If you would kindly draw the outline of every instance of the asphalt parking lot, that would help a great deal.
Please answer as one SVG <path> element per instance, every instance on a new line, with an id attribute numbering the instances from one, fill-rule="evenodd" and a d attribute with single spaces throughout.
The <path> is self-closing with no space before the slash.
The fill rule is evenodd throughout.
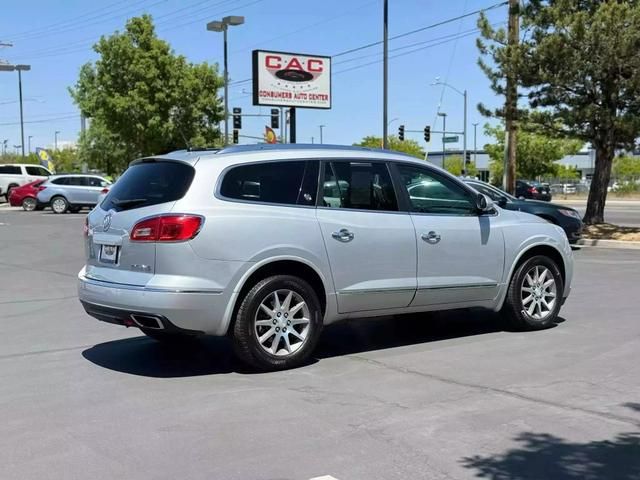
<path id="1" fill-rule="evenodd" d="M 309 366 L 286 372 L 254 374 L 235 362 L 225 339 L 206 339 L 184 349 L 166 349 L 133 330 L 104 324 L 86 316 L 76 298 L 76 274 L 83 264 L 82 215 L 0 210 L 0 442 L 1 479 L 145 479 L 306 480 L 327 475 L 339 480 L 488 478 L 493 479 L 640 479 L 640 316 L 637 309 L 640 290 L 640 251 L 587 248 L 577 252 L 573 290 L 554 329 L 526 334 L 503 331 L 494 314 L 464 311 L 408 317 L 358 320 L 326 328 L 315 359 Z"/>

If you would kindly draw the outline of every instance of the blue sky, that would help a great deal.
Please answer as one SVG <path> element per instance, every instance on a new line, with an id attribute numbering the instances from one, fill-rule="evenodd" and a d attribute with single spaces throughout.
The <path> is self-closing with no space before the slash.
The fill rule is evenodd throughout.
<path id="1" fill-rule="evenodd" d="M 0 48 L 0 59 L 32 65 L 31 71 L 23 73 L 25 123 L 25 137 L 32 135 L 31 147 L 53 145 L 55 131 L 59 129 L 58 142 L 75 141 L 80 127 L 79 114 L 66 89 L 75 83 L 81 65 L 96 58 L 90 46 L 100 37 L 122 29 L 127 17 L 149 12 L 156 21 L 158 35 L 170 43 L 175 52 L 184 55 L 192 62 L 222 62 L 222 36 L 206 30 L 206 22 L 228 15 L 245 15 L 246 23 L 229 31 L 229 69 L 232 82 L 251 78 L 251 49 L 258 48 L 324 55 L 332 55 L 379 40 L 382 35 L 382 0 L 112 0 L 48 0 L 4 1 L 0 21 L 0 40 L 14 43 L 12 48 Z M 434 125 L 438 108 L 447 114 L 447 129 L 462 129 L 462 96 L 449 89 L 430 85 L 437 76 L 460 90 L 467 89 L 469 98 L 469 149 L 473 146 L 473 122 L 478 122 L 478 146 L 483 145 L 482 125 L 487 121 L 476 111 L 477 102 L 493 105 L 499 102 L 476 63 L 478 55 L 475 43 L 476 15 L 390 41 L 390 56 L 403 54 L 389 62 L 389 119 L 399 118 L 390 125 L 390 133 L 395 133 L 401 123 L 411 130 L 422 130 L 426 124 L 441 130 L 441 119 Z M 381 45 L 333 59 L 333 108 L 329 110 L 298 110 L 298 142 L 319 140 L 319 125 L 324 124 L 324 143 L 350 144 L 369 134 L 382 135 L 382 80 Z M 389 0 L 389 36 L 397 35 L 496 4 L 499 0 L 453 0 L 447 1 Z M 20 143 L 17 73 L 0 71 L 0 141 L 8 137 L 10 146 Z M 260 113 L 260 108 L 251 106 L 251 83 L 247 82 L 230 86 L 230 107 L 242 107 L 244 113 Z M 245 118 L 242 134 L 261 135 L 266 119 Z M 506 6 L 488 12 L 491 23 L 506 21 Z M 428 150 L 435 151 L 442 147 L 435 135 Z M 421 133 L 407 134 L 425 146 Z"/>

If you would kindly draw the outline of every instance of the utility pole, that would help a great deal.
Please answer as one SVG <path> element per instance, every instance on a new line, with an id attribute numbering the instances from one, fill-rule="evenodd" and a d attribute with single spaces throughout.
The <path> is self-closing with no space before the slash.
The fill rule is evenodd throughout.
<path id="1" fill-rule="evenodd" d="M 388 0 L 384 0 L 383 13 L 383 148 L 388 149 L 388 125 L 387 121 L 388 115 Z"/>
<path id="2" fill-rule="evenodd" d="M 506 163 L 504 175 L 505 190 L 512 195 L 515 191 L 516 161 L 517 131 L 517 75 L 515 64 L 519 40 L 519 0 L 509 0 L 508 23 L 508 42 L 507 51 L 508 57 L 506 83 L 506 98 L 505 113 L 506 137 Z"/>
<path id="3" fill-rule="evenodd" d="M 477 138 L 477 127 L 479 123 L 477 122 L 472 124 L 474 128 L 474 166 L 478 167 L 477 166 L 477 142 L 476 144 Z"/>
<path id="4" fill-rule="evenodd" d="M 320 135 L 319 140 L 320 138 L 320 144 L 323 144 L 323 128 L 326 126 L 324 125 L 319 125 Z"/>
<path id="5" fill-rule="evenodd" d="M 464 108 L 463 123 L 464 121 L 463 130 L 463 155 L 462 170 L 466 172 L 467 150 L 467 90 L 465 89 L 463 93 L 464 101 Z"/>

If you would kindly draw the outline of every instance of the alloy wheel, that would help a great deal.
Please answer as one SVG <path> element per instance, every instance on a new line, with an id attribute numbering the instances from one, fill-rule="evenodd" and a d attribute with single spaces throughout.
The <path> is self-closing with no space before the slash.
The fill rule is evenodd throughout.
<path id="1" fill-rule="evenodd" d="M 302 296 L 293 290 L 281 289 L 269 293 L 261 302 L 256 312 L 254 322 L 255 333 L 259 344 L 264 350 L 272 355 L 281 356 L 291 355 L 302 347 L 308 336 L 310 328 L 310 320 L 311 316 L 309 308 Z"/>
<path id="2" fill-rule="evenodd" d="M 524 277 L 521 287 L 521 298 L 523 311 L 532 318 L 538 320 L 543 320 L 547 317 L 552 314 L 557 300 L 557 288 L 555 280 L 550 270 L 544 266 L 538 265 L 531 268 Z"/>
<path id="3" fill-rule="evenodd" d="M 63 213 L 66 209 L 66 202 L 64 199 L 60 198 L 56 198 L 52 203 L 52 209 L 53 209 L 55 213 Z"/>

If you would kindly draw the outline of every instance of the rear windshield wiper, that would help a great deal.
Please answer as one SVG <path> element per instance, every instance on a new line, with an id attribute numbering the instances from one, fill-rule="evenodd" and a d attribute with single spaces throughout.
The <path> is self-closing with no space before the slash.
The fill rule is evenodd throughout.
<path id="1" fill-rule="evenodd" d="M 148 199 L 144 198 L 135 198 L 133 199 L 116 199 L 112 200 L 113 204 L 119 207 L 123 207 L 136 205 L 142 203 L 147 202 Z"/>

